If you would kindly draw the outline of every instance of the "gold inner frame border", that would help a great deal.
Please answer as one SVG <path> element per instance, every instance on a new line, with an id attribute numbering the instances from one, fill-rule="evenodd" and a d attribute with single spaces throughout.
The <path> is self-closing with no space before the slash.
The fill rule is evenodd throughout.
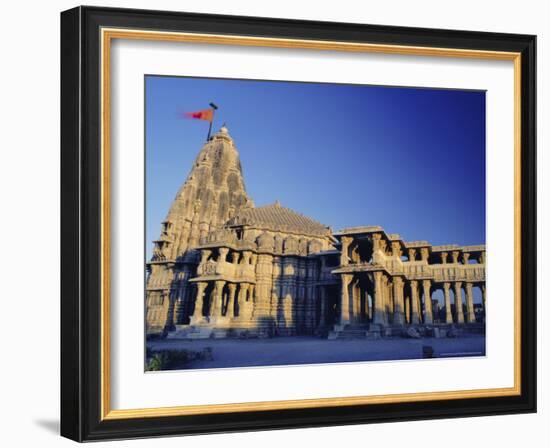
<path id="1" fill-rule="evenodd" d="M 173 32 L 164 32 L 133 29 L 101 28 L 101 179 L 101 337 L 100 341 L 101 363 L 100 381 L 101 387 L 101 420 L 194 415 L 220 413 L 296 409 L 358 405 L 415 402 L 438 400 L 461 399 L 512 396 L 521 394 L 521 210 L 521 53 L 463 49 L 380 44 L 293 39 Z M 230 45 L 370 53 L 499 60 L 513 61 L 514 65 L 514 387 L 502 388 L 361 396 L 218 404 L 126 409 L 111 409 L 110 366 L 110 187 L 110 128 L 111 124 L 110 109 L 110 51 L 112 39 L 122 39 L 177 42 L 222 45 Z"/>

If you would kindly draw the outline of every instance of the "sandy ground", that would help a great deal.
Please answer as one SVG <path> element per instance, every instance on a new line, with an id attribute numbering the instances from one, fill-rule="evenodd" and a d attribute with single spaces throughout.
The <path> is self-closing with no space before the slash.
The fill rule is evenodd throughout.
<path id="1" fill-rule="evenodd" d="M 161 340 L 148 342 L 148 347 L 154 350 L 164 349 L 171 350 L 185 349 L 198 351 L 211 347 L 213 357 L 212 361 L 200 360 L 194 361 L 178 368 L 194 369 L 284 365 L 363 361 L 395 360 L 404 359 L 417 359 L 423 357 L 423 346 L 430 346 L 433 350 L 433 357 L 437 358 L 444 357 L 485 356 L 485 336 L 464 336 L 456 339 L 397 339 L 375 340 L 329 340 L 310 337 L 291 337 L 267 339 L 232 340 Z"/>

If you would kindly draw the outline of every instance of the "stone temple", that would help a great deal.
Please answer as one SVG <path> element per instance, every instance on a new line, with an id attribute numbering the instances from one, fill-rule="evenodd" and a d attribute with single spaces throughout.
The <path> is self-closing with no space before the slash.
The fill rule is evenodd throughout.
<path id="1" fill-rule="evenodd" d="M 206 338 L 211 337 L 260 337 L 306 335 L 334 338 L 345 337 L 379 337 L 458 334 L 470 330 L 484 332 L 485 312 L 485 246 L 431 245 L 426 241 L 405 241 L 397 234 L 388 233 L 379 226 L 353 227 L 334 232 L 328 227 L 278 203 L 256 207 L 246 191 L 239 155 L 225 125 L 201 149 L 185 182 L 179 190 L 163 223 L 160 237 L 155 241 L 152 259 L 147 264 L 146 303 L 146 329 L 148 337 Z M 474 304 L 474 288 L 480 288 L 481 304 Z M 437 289 L 443 292 L 441 301 L 431 298 Z"/>

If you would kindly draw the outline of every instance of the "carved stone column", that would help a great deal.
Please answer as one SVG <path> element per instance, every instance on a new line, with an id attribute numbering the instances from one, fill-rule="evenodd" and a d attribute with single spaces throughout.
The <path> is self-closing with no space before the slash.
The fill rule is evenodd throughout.
<path id="1" fill-rule="evenodd" d="M 446 315 L 445 320 L 447 324 L 452 324 L 453 322 L 452 314 L 451 309 L 450 288 L 450 284 L 449 282 L 445 282 L 444 284 L 443 282 L 444 291 L 445 311 Z"/>
<path id="2" fill-rule="evenodd" d="M 426 247 L 424 247 L 420 249 L 421 257 L 423 262 L 428 263 L 429 253 L 429 249 Z"/>
<path id="3" fill-rule="evenodd" d="M 365 289 L 364 292 L 365 313 L 365 315 L 366 322 L 369 322 L 372 318 L 372 310 L 369 303 L 369 293 L 367 289 Z"/>
<path id="4" fill-rule="evenodd" d="M 235 315 L 235 296 L 237 284 L 233 283 L 229 283 L 228 286 L 229 294 L 227 307 L 226 314 L 227 317 L 234 317 Z"/>
<path id="5" fill-rule="evenodd" d="M 441 252 L 441 260 L 442 264 L 447 264 L 448 253 L 446 252 Z"/>
<path id="6" fill-rule="evenodd" d="M 424 304 L 424 324 L 433 324 L 433 312 L 432 308 L 431 287 L 431 280 L 423 280 Z"/>
<path id="7" fill-rule="evenodd" d="M 384 285 L 384 274 L 380 271 L 376 271 L 374 274 L 374 284 L 375 289 L 374 294 L 374 310 L 373 323 L 383 325 L 385 324 L 385 308 Z"/>
<path id="8" fill-rule="evenodd" d="M 460 251 L 452 251 L 451 256 L 452 254 L 452 259 L 454 264 L 458 264 L 459 260 Z"/>
<path id="9" fill-rule="evenodd" d="M 382 233 L 375 233 L 371 235 L 372 241 L 372 263 L 383 263 L 385 259 L 386 253 L 386 241 L 382 239 Z"/>
<path id="10" fill-rule="evenodd" d="M 249 251 L 243 251 L 242 256 L 240 263 L 243 265 L 247 265 L 250 264 L 250 261 L 252 253 Z"/>
<path id="11" fill-rule="evenodd" d="M 307 294 L 307 299 L 306 303 L 307 305 L 306 314 L 308 331 L 313 332 L 317 325 L 316 315 L 319 292 L 319 288 L 315 285 L 319 277 L 319 263 L 316 259 L 311 259 L 306 262 L 307 270 L 307 277 L 305 282 Z"/>
<path id="12" fill-rule="evenodd" d="M 237 311 L 238 309 L 238 315 L 239 319 L 244 317 L 246 314 L 246 303 L 249 286 L 249 283 L 240 283 L 239 290 L 236 301 L 237 301 L 236 306 Z"/>
<path id="13" fill-rule="evenodd" d="M 271 304 L 272 281 L 273 271 L 273 256 L 270 254 L 261 254 L 257 257 L 255 266 L 256 280 L 256 295 L 257 299 L 254 304 L 254 319 L 259 318 L 265 321 L 270 316 Z"/>
<path id="14" fill-rule="evenodd" d="M 412 248 L 409 248 L 408 251 L 408 255 L 409 261 L 415 261 L 416 257 L 416 249 Z"/>
<path id="15" fill-rule="evenodd" d="M 195 302 L 195 307 L 193 315 L 193 321 L 198 321 L 202 320 L 203 316 L 204 293 L 208 285 L 208 282 L 197 282 L 197 294 Z"/>
<path id="16" fill-rule="evenodd" d="M 319 308 L 320 312 L 319 319 L 319 326 L 323 328 L 326 324 L 326 313 L 327 305 L 326 303 L 327 299 L 326 290 L 324 286 L 319 286 L 319 292 L 318 296 L 319 300 Z"/>
<path id="17" fill-rule="evenodd" d="M 479 263 L 481 264 L 485 264 L 486 262 L 486 252 L 484 251 L 480 253 L 479 259 Z"/>
<path id="18" fill-rule="evenodd" d="M 201 257 L 200 264 L 202 265 L 206 262 L 208 258 L 211 254 L 211 252 L 213 251 L 204 249 L 205 250 L 201 250 Z"/>
<path id="19" fill-rule="evenodd" d="M 388 276 L 384 275 L 383 277 L 384 281 L 384 308 L 385 306 L 384 319 L 385 323 L 388 324 L 392 317 L 394 312 L 393 295 L 393 286 L 390 281 Z"/>
<path id="20" fill-rule="evenodd" d="M 350 320 L 355 323 L 359 323 L 360 307 L 360 293 L 357 279 L 352 282 L 351 289 L 351 301 Z"/>
<path id="21" fill-rule="evenodd" d="M 397 276 L 393 280 L 394 304 L 394 312 L 393 323 L 396 325 L 403 325 L 405 322 L 404 309 L 404 305 L 403 290 L 404 282 L 402 278 Z"/>
<path id="22" fill-rule="evenodd" d="M 455 282 L 454 284 L 455 298 L 456 320 L 457 323 L 464 323 L 463 304 L 461 282 Z"/>
<path id="23" fill-rule="evenodd" d="M 402 254 L 401 245 L 399 241 L 393 241 L 391 244 L 392 251 L 392 255 L 397 258 L 401 259 Z"/>
<path id="24" fill-rule="evenodd" d="M 341 277 L 342 284 L 341 293 L 340 319 L 340 325 L 345 325 L 350 323 L 350 304 L 349 289 L 349 285 L 352 281 L 353 275 L 349 274 L 342 274 Z"/>
<path id="25" fill-rule="evenodd" d="M 222 247 L 219 249 L 218 263 L 221 263 L 226 262 L 227 257 L 229 250 L 228 248 Z"/>
<path id="26" fill-rule="evenodd" d="M 474 308 L 473 297 L 473 293 L 472 289 L 473 287 L 472 283 L 469 283 L 469 282 L 465 284 L 466 288 L 466 298 L 467 314 L 466 319 L 468 323 L 473 323 L 476 321 L 475 318 Z"/>
<path id="27" fill-rule="evenodd" d="M 342 247 L 341 248 L 340 264 L 341 266 L 345 266 L 349 264 L 349 259 L 348 254 L 350 243 L 354 240 L 350 237 L 342 237 L 341 240 Z"/>
<path id="28" fill-rule="evenodd" d="M 464 254 L 463 252 L 463 262 L 466 266 L 467 265 L 469 264 L 469 260 L 470 254 L 465 252 Z"/>
<path id="29" fill-rule="evenodd" d="M 418 281 L 414 280 L 410 280 L 411 294 L 411 313 L 410 324 L 420 324 L 419 315 L 419 310 L 418 303 L 419 305 L 418 286 Z"/>
<path id="30" fill-rule="evenodd" d="M 222 298 L 223 288 L 226 281 L 220 280 L 215 281 L 215 286 L 213 294 L 212 303 L 211 307 L 212 307 L 210 315 L 213 317 L 220 317 L 222 314 Z"/>

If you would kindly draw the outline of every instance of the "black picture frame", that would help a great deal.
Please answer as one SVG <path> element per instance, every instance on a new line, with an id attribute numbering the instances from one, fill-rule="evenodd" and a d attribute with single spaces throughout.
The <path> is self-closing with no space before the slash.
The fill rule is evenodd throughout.
<path id="1" fill-rule="evenodd" d="M 61 13 L 61 344 L 61 435 L 80 441 L 290 428 L 536 412 L 536 147 L 536 36 L 526 35 L 321 22 L 92 7 L 78 7 Z M 521 394 L 513 396 L 291 409 L 118 419 L 101 419 L 101 255 L 99 242 L 101 235 L 101 109 L 100 29 L 104 27 L 310 40 L 366 43 L 511 52 L 521 53 L 521 305 L 521 357 L 520 362 Z"/>

